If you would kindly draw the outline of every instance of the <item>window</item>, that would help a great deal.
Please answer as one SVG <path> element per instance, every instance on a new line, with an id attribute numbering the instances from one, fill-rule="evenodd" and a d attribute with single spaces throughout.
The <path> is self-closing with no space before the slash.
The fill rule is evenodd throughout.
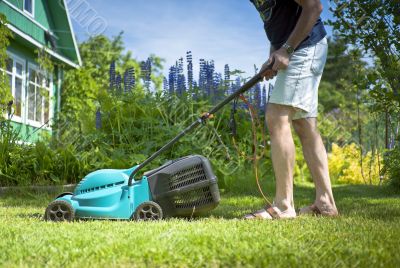
<path id="1" fill-rule="evenodd" d="M 34 16 L 34 0 L 24 0 L 24 4 L 23 9 L 24 7 L 24 12 L 28 13 L 29 15 Z"/>
<path id="2" fill-rule="evenodd" d="M 14 56 L 10 56 L 6 61 L 6 74 L 8 77 L 10 88 L 13 98 L 13 104 L 15 105 L 12 111 L 12 117 L 14 121 L 22 122 L 23 112 L 23 97 L 25 92 L 24 88 L 25 82 L 25 62 L 21 59 Z"/>
<path id="3" fill-rule="evenodd" d="M 11 119 L 16 122 L 30 125 L 34 127 L 39 127 L 50 128 L 50 121 L 52 118 L 52 105 L 51 101 L 53 96 L 52 92 L 53 86 L 52 75 L 47 75 L 33 64 L 28 64 L 27 73 L 26 70 L 26 61 L 13 54 L 8 52 L 5 69 L 0 69 L 0 72 L 8 76 L 9 84 L 13 99 L 13 104 L 11 112 Z"/>
<path id="4" fill-rule="evenodd" d="M 28 123 L 34 126 L 38 127 L 48 123 L 50 118 L 50 94 L 52 86 L 52 81 L 50 76 L 47 76 L 32 66 L 29 66 L 28 76 L 27 99 L 27 115 Z"/>
<path id="5" fill-rule="evenodd" d="M 13 90 L 12 86 L 13 84 L 13 78 L 12 80 L 13 72 L 13 60 L 11 58 L 7 58 L 6 63 L 6 73 L 8 77 L 8 80 L 10 84 L 9 87 L 10 85 L 11 94 Z"/>

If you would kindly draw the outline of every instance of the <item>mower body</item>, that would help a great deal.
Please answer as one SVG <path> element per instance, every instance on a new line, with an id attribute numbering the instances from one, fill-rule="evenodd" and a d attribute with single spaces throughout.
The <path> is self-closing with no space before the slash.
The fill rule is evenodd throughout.
<path id="1" fill-rule="evenodd" d="M 100 170 L 87 175 L 77 186 L 73 194 L 64 194 L 56 199 L 69 202 L 74 209 L 76 218 L 88 218 L 111 219 L 130 219 L 136 208 L 142 203 L 146 201 L 151 201 L 151 195 L 149 189 L 147 178 L 143 176 L 142 180 L 134 182 L 133 186 L 128 187 L 128 182 L 129 176 L 135 168 L 124 170 Z"/>
<path id="2" fill-rule="evenodd" d="M 194 155 L 167 162 L 161 167 L 145 173 L 141 180 L 135 180 L 132 186 L 128 186 L 129 177 L 137 166 L 124 170 L 100 170 L 89 174 L 79 183 L 73 193 L 64 193 L 58 196 L 54 202 L 58 204 L 66 202 L 74 218 L 81 219 L 113 219 L 128 220 L 133 218 L 138 208 L 147 203 L 156 203 L 162 211 L 163 217 L 190 216 L 213 209 L 218 205 L 220 197 L 216 177 L 213 173 L 209 161 L 201 156 Z M 48 217 L 48 210 L 51 211 L 51 203 L 46 211 L 46 218 L 54 220 Z"/>

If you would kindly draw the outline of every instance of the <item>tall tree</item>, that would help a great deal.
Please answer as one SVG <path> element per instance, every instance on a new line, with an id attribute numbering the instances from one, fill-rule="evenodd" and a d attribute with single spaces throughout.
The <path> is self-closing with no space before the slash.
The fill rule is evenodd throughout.
<path id="1" fill-rule="evenodd" d="M 390 90 L 394 93 L 394 97 L 400 105 L 400 97 L 398 93 L 400 86 L 400 76 L 397 74 L 400 69 L 400 6 L 399 1 L 385 0 L 361 0 L 357 1 L 337 0 L 330 0 L 335 4 L 331 9 L 335 15 L 335 19 L 330 22 L 335 32 L 356 47 L 362 49 L 365 53 L 374 55 L 378 60 L 378 69 L 380 74 L 387 82 L 390 86 Z"/>

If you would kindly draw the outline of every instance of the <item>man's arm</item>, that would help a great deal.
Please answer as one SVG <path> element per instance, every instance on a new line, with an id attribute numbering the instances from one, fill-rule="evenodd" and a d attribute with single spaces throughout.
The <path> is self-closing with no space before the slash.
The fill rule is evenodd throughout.
<path id="1" fill-rule="evenodd" d="M 287 42 L 291 46 L 295 49 L 299 46 L 302 41 L 309 35 L 320 15 L 322 13 L 323 7 L 320 0 L 293 0 L 296 2 L 302 7 L 302 12 L 300 17 L 296 25 Z"/>
<path id="2" fill-rule="evenodd" d="M 287 43 L 294 48 L 297 48 L 302 41 L 307 37 L 312 30 L 322 11 L 323 6 L 319 0 L 295 0 L 302 8 L 302 12 L 298 21 L 293 31 L 289 37 Z M 274 60 L 273 70 L 276 71 L 287 68 L 289 61 L 290 56 L 284 48 L 280 48 L 279 50 L 272 52 L 269 59 L 263 66 L 267 66 Z M 264 77 L 268 78 L 267 76 Z"/>

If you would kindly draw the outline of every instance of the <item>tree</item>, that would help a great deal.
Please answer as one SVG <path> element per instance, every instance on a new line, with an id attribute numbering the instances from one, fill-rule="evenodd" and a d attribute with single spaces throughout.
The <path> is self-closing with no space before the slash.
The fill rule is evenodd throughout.
<path id="1" fill-rule="evenodd" d="M 364 52 L 367 55 L 372 55 L 375 59 L 375 70 L 370 72 L 364 77 L 357 74 L 357 70 L 352 72 L 359 78 L 358 82 L 369 89 L 369 95 L 374 101 L 371 106 L 376 117 L 380 114 L 384 113 L 385 131 L 385 142 L 387 150 L 393 148 L 395 140 L 399 133 L 400 95 L 399 97 L 400 79 L 398 73 L 400 69 L 400 5 L 399 1 L 384 0 L 375 0 L 371 1 L 365 0 L 352 1 L 340 0 L 330 0 L 335 4 L 331 9 L 336 17 L 330 23 L 336 33 L 348 43 Z M 385 164 L 390 166 L 391 160 L 391 155 L 397 156 L 400 149 L 398 147 L 386 154 L 386 160 L 389 160 Z M 392 170 L 389 175 L 394 179 L 393 174 L 397 174 Z M 397 164 L 395 164 L 395 169 L 399 169 Z"/>
<path id="2" fill-rule="evenodd" d="M 112 78 L 113 73 L 110 73 L 110 65 L 114 64 L 115 82 L 117 73 L 124 74 L 126 70 L 134 68 L 134 80 L 138 82 L 139 78 L 143 78 L 143 84 L 150 88 L 150 83 L 155 84 L 155 89 L 160 90 L 162 89 L 162 76 L 160 76 L 162 67 L 162 60 L 156 56 L 152 55 L 140 64 L 139 62 L 134 59 L 131 51 L 125 51 L 126 49 L 123 40 L 123 31 L 121 33 L 111 39 L 104 35 L 100 35 L 91 37 L 86 41 L 79 45 L 80 54 L 82 58 L 83 68 L 89 72 L 100 88 L 108 88 L 113 77 Z"/>
<path id="3" fill-rule="evenodd" d="M 125 52 L 125 47 L 122 38 L 122 32 L 112 39 L 102 35 L 92 37 L 78 46 L 82 57 L 82 68 L 66 72 L 62 99 L 61 116 L 60 121 L 65 122 L 77 122 L 79 129 L 81 125 L 94 127 L 95 116 L 96 112 L 99 108 L 99 99 L 106 94 L 114 94 L 109 91 L 121 94 L 123 90 L 128 91 L 134 87 L 136 91 L 143 89 L 143 83 L 149 88 L 152 81 L 156 88 L 161 90 L 162 82 L 162 77 L 159 77 L 161 66 L 161 60 L 152 55 L 142 63 L 142 69 L 138 62 L 134 59 L 130 51 Z M 140 77 L 144 78 L 141 85 L 140 81 Z M 91 121 L 85 124 L 80 124 L 85 121 Z"/>
<path id="4" fill-rule="evenodd" d="M 328 42 L 329 46 L 329 52 L 320 87 L 319 92 L 319 101 L 324 108 L 324 112 L 331 112 L 336 109 L 343 109 L 354 110 L 355 96 L 355 92 L 350 92 L 350 86 L 354 77 L 354 70 L 355 66 L 359 66 L 366 67 L 366 63 L 362 61 L 362 56 L 359 50 L 349 48 L 344 39 L 337 36 L 332 37 L 334 38 L 329 38 Z"/>
<path id="5" fill-rule="evenodd" d="M 100 35 L 91 37 L 86 41 L 80 44 L 79 48 L 82 59 L 82 68 L 88 71 L 99 86 L 103 88 L 108 88 L 109 74 L 109 66 L 113 61 L 116 66 L 121 65 L 121 61 L 123 61 L 123 55 L 124 47 L 122 39 L 122 31 L 120 34 L 112 39 L 110 39 L 104 35 Z M 118 72 L 117 70 L 114 71 Z"/>
<path id="6" fill-rule="evenodd" d="M 334 31 L 347 42 L 358 48 L 362 49 L 366 54 L 371 54 L 377 58 L 377 69 L 379 73 L 387 82 L 390 86 L 390 90 L 386 94 L 394 93 L 393 97 L 400 105 L 400 97 L 398 93 L 400 86 L 400 77 L 398 73 L 400 69 L 400 4 L 398 1 L 384 0 L 360 0 L 356 1 L 336 0 L 331 0 L 335 5 L 331 9 L 335 16 L 335 20 L 329 21 L 333 27 Z"/>

